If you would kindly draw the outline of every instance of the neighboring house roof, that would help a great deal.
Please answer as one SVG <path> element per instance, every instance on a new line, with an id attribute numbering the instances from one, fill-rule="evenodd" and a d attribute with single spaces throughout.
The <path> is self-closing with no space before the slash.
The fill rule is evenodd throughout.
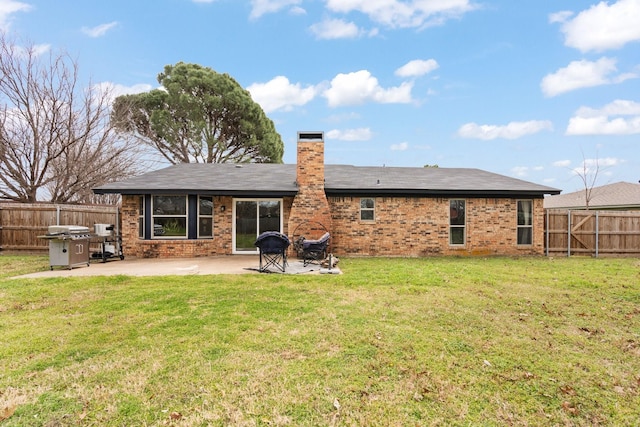
<path id="1" fill-rule="evenodd" d="M 452 195 L 519 196 L 541 197 L 545 194 L 558 194 L 561 190 L 477 169 L 453 168 L 364 167 L 344 165 L 325 165 L 325 191 L 328 195 L 353 194 L 400 195 Z M 95 193 L 148 194 L 170 193 L 175 194 L 196 193 L 200 194 L 273 197 L 296 195 L 298 190 L 296 183 L 296 164 L 263 164 L 249 163 L 245 164 L 178 164 L 123 181 L 103 185 L 94 189 Z"/>
<path id="2" fill-rule="evenodd" d="M 619 182 L 611 184 L 592 188 L 589 204 L 589 209 L 640 209 L 640 184 L 624 182 Z M 581 190 L 575 192 L 564 194 L 549 196 L 544 199 L 544 207 L 548 209 L 586 209 L 586 190 Z"/>

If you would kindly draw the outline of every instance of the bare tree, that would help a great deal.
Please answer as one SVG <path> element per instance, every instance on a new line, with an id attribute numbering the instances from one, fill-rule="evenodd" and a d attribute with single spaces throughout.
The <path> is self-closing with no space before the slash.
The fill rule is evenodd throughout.
<path id="1" fill-rule="evenodd" d="M 109 181 L 121 179 L 137 172 L 139 153 L 118 138 L 109 120 L 112 97 L 108 90 L 98 86 L 80 87 L 77 62 L 65 53 L 40 53 L 37 46 L 20 47 L 0 32 L 0 199 L 24 202 L 46 201 L 59 202 L 82 202 L 92 198 L 91 188 Z"/>
<path id="2" fill-rule="evenodd" d="M 592 191 L 596 184 L 600 170 L 599 158 L 591 159 L 586 159 L 583 152 L 582 169 L 577 168 L 572 170 L 581 180 L 583 184 L 584 190 L 585 206 L 586 210 L 590 210 L 590 203 L 592 199 Z"/>

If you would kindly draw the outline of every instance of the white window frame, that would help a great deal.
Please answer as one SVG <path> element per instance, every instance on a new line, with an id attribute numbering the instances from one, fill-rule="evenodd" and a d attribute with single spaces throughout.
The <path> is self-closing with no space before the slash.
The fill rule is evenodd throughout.
<path id="1" fill-rule="evenodd" d="M 374 197 L 364 197 L 360 198 L 360 204 L 359 217 L 360 221 L 369 222 L 374 222 L 376 219 L 375 211 L 376 203 L 376 198 Z M 369 208 L 367 207 L 363 207 L 363 202 L 366 200 L 371 200 L 373 203 L 373 207 Z M 363 213 L 365 213 L 366 212 L 371 212 L 372 216 L 372 218 L 363 218 Z"/>
<path id="2" fill-rule="evenodd" d="M 189 233 L 189 203 L 187 195 L 164 194 L 151 195 L 151 209 L 152 239 L 169 239 L 184 240 L 188 239 Z M 183 198 L 185 205 L 185 214 L 176 215 L 166 214 L 155 215 L 155 207 L 156 197 L 170 197 Z M 155 232 L 156 217 L 163 218 L 184 218 L 185 222 L 185 234 L 176 236 L 163 234 L 161 235 L 156 235 Z"/>

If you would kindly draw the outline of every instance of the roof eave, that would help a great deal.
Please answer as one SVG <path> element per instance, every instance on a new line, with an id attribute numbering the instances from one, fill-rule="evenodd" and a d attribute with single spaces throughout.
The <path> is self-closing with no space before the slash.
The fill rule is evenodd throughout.
<path id="1" fill-rule="evenodd" d="M 295 196 L 298 190 L 213 190 L 191 189 L 105 189 L 97 188 L 92 190 L 96 194 L 110 194 L 133 195 L 164 195 L 168 194 L 175 195 L 185 195 L 194 194 L 216 196 L 249 197 L 280 197 Z"/>
<path id="2" fill-rule="evenodd" d="M 640 210 L 640 205 L 636 204 L 632 204 L 630 205 L 603 205 L 589 206 L 588 210 L 597 211 L 620 210 Z M 587 210 L 587 206 L 554 206 L 550 207 L 545 207 L 545 209 L 552 210 Z"/>
<path id="3" fill-rule="evenodd" d="M 387 196 L 410 196 L 414 197 L 419 196 L 459 197 L 525 197 L 542 198 L 547 194 L 559 194 L 560 190 L 555 191 L 551 190 L 449 190 L 419 189 L 334 189 L 325 189 L 326 196 L 364 195 Z"/>

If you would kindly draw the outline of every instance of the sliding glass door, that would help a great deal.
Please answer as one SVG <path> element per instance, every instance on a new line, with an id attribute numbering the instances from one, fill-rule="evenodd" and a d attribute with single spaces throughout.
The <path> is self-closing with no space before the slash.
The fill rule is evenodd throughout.
<path id="1" fill-rule="evenodd" d="M 234 199 L 234 212 L 233 249 L 233 253 L 255 253 L 259 251 L 254 245 L 256 238 L 262 233 L 266 231 L 282 231 L 282 201 L 279 199 Z"/>

